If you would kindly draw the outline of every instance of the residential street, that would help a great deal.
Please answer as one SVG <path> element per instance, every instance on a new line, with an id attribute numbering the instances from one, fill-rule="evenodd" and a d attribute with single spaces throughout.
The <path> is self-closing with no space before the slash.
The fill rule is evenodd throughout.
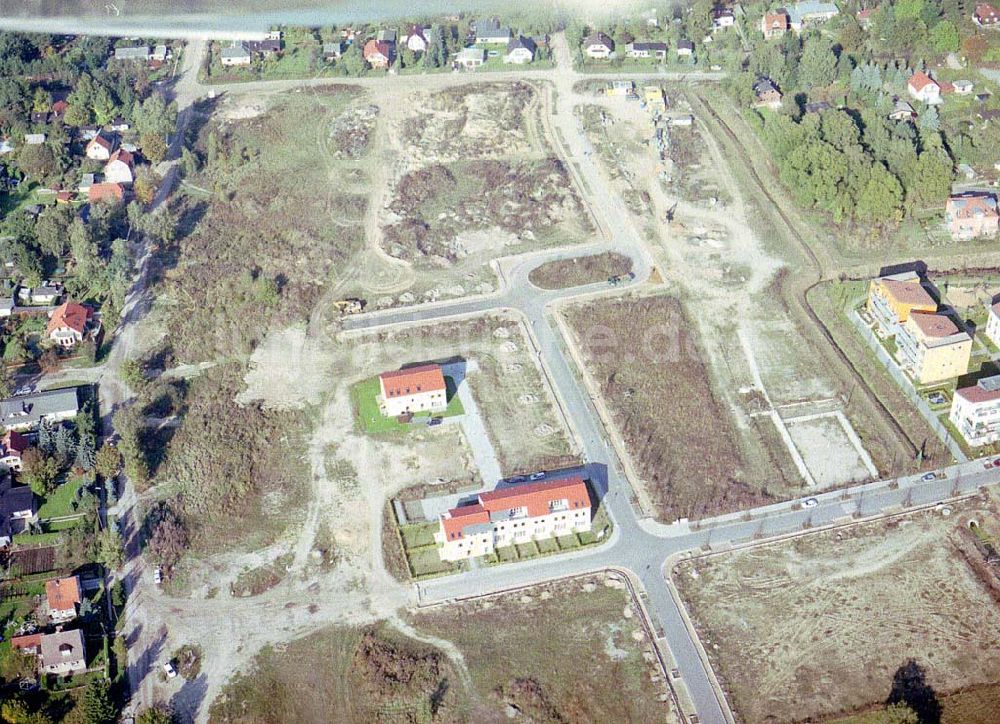
<path id="1" fill-rule="evenodd" d="M 566 343 L 550 315 L 556 305 L 590 296 L 619 294 L 646 281 L 652 272 L 651 259 L 632 217 L 596 162 L 573 108 L 583 98 L 573 91 L 574 83 L 603 76 L 574 73 L 564 36 L 554 36 L 557 65 L 555 70 L 523 72 L 264 82 L 215 87 L 226 94 L 259 96 L 305 86 L 342 82 L 390 91 L 396 85 L 419 83 L 428 87 L 506 80 L 546 81 L 544 122 L 553 126 L 549 135 L 573 175 L 602 239 L 585 246 L 541 252 L 502 261 L 501 288 L 493 295 L 359 315 L 345 320 L 345 329 L 352 334 L 403 324 L 428 323 L 445 318 L 504 310 L 522 316 L 540 361 L 587 463 L 607 465 L 607 487 L 602 500 L 615 524 L 614 533 L 603 545 L 569 554 L 522 563 L 479 569 L 406 587 L 378 575 L 367 592 L 347 585 L 350 571 L 338 570 L 338 580 L 295 582 L 309 591 L 314 608 L 289 603 L 289 590 L 276 589 L 254 599 L 172 599 L 158 592 L 141 564 L 135 491 L 128 482 L 114 512 L 122 518 L 127 536 L 127 563 L 121 577 L 130 593 L 125 630 L 130 651 L 129 674 L 133 708 L 153 702 L 156 677 L 168 637 L 174 643 L 196 641 L 235 668 L 247 662 L 261 645 L 283 641 L 332 622 L 350 623 L 391 616 L 401 607 L 479 595 L 610 567 L 629 571 L 641 584 L 654 628 L 660 631 L 693 707 L 702 722 L 722 722 L 734 719 L 668 581 L 671 560 L 710 547 L 715 550 L 853 519 L 931 504 L 996 483 L 998 474 L 975 462 L 949 468 L 944 479 L 883 481 L 817 495 L 815 506 L 804 508 L 788 502 L 700 522 L 696 530 L 687 524 L 663 525 L 643 518 L 631 504 L 632 489 L 596 409 L 566 351 Z M 120 365 L 134 350 L 139 323 L 152 302 L 146 289 L 150 249 L 142 239 L 137 244 L 137 278 L 123 311 L 123 322 L 99 380 L 105 431 L 109 431 L 112 412 L 131 396 L 119 378 Z M 613 249 L 632 258 L 635 279 L 612 289 L 604 282 L 565 290 L 541 291 L 528 281 L 530 271 L 545 262 Z M 175 89 L 180 115 L 169 158 L 178 158 L 183 129 L 193 114 L 192 104 L 210 90 L 197 82 L 197 71 L 206 43 L 196 40 L 186 47 L 183 72 Z M 212 669 L 193 683 L 174 685 L 174 704 L 184 718 L 207 721 L 208 705 L 224 684 Z M 170 166 L 153 206 L 159 206 L 169 195 L 177 170 Z M 722 74 L 686 75 L 689 80 L 717 80 Z M 659 80 L 685 77 L 658 73 Z"/>

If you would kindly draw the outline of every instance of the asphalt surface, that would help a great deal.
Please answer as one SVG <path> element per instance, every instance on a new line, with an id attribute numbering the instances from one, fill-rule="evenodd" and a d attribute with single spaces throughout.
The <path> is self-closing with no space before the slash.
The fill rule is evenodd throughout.
<path id="1" fill-rule="evenodd" d="M 604 241 L 567 250 L 553 250 L 502 261 L 500 291 L 489 296 L 364 314 L 344 320 L 345 331 L 360 333 L 401 324 L 428 323 L 451 317 L 503 310 L 523 316 L 536 352 L 587 462 L 605 471 L 601 499 L 614 523 L 613 534 L 601 545 L 551 558 L 480 569 L 416 585 L 421 603 L 439 602 L 484 594 L 612 567 L 630 572 L 641 584 L 654 628 L 661 634 L 680 672 L 685 691 L 703 723 L 732 721 L 732 715 L 669 583 L 670 561 L 701 551 L 766 539 L 850 519 L 931 504 L 998 482 L 1000 471 L 986 471 L 979 462 L 943 470 L 944 479 L 885 481 L 817 495 L 811 507 L 784 503 L 699 522 L 696 529 L 684 522 L 666 526 L 640 517 L 630 502 L 631 490 L 592 400 L 580 383 L 564 348 L 565 342 L 549 316 L 554 304 L 615 292 L 644 283 L 652 269 L 648 253 L 621 199 L 610 190 L 573 112 L 575 82 L 607 76 L 573 73 L 566 43 L 556 35 L 557 67 L 552 71 L 367 79 L 322 79 L 242 84 L 217 88 L 224 93 L 255 95 L 334 81 L 389 89 L 399 83 L 428 85 L 532 79 L 549 81 L 557 93 L 547 94 L 545 120 L 560 156 L 567 162 Z M 543 292 L 528 281 L 530 271 L 544 262 L 614 249 L 631 257 L 636 278 L 614 289 L 603 283 Z M 143 573 L 137 536 L 131 534 L 124 577 L 131 591 L 126 630 L 136 661 L 130 661 L 129 674 L 134 703 L 150 702 L 157 638 L 161 633 L 146 626 L 142 612 L 143 587 L 151 576 Z M 102 410 L 109 422 L 111 411 L 130 397 L 116 371 L 133 347 L 136 324 L 144 312 L 147 248 L 141 244 L 139 277 L 126 305 L 125 320 L 101 381 Z M 191 104 L 210 89 L 197 83 L 196 70 L 203 44 L 195 42 L 188 47 L 184 73 L 175 89 L 183 126 L 191 116 Z M 136 533 L 134 489 L 128 483 L 118 508 L 128 533 Z M 176 172 L 171 168 L 158 198 L 165 198 Z M 713 74 L 699 74 L 688 79 L 713 80 Z M 657 74 L 657 78 L 683 79 L 677 74 Z"/>

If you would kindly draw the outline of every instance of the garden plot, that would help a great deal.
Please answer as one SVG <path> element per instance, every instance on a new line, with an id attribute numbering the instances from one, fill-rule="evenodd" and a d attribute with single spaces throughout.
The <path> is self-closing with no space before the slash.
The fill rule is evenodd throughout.
<path id="1" fill-rule="evenodd" d="M 977 572 L 955 548 L 970 518 L 996 520 L 996 505 L 977 499 L 952 507 L 948 516 L 936 511 L 806 535 L 789 541 L 694 559 L 675 568 L 675 578 L 710 658 L 739 717 L 746 722 L 824 720 L 843 713 L 884 704 L 892 689 L 896 675 L 919 667 L 937 697 L 963 688 L 1000 681 L 1000 609 Z"/>

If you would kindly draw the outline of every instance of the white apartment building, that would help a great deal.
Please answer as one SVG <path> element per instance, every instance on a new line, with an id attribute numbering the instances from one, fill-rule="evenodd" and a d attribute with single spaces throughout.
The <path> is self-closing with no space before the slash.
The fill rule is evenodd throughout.
<path id="1" fill-rule="evenodd" d="M 949 418 L 970 447 L 986 445 L 1000 441 L 1000 374 L 981 379 L 973 386 L 957 389 L 954 395 Z"/>
<path id="2" fill-rule="evenodd" d="M 384 373 L 379 376 L 380 385 L 379 406 L 383 416 L 392 417 L 422 412 L 443 412 L 447 407 L 447 394 L 445 381 L 440 365 L 430 364 Z"/>
<path id="3" fill-rule="evenodd" d="M 439 517 L 439 530 L 434 537 L 441 546 L 439 553 L 442 560 L 455 561 L 491 554 L 496 548 L 591 530 L 591 505 L 586 483 L 579 476 L 559 480 L 524 484 L 480 494 L 476 503 L 452 509 Z"/>

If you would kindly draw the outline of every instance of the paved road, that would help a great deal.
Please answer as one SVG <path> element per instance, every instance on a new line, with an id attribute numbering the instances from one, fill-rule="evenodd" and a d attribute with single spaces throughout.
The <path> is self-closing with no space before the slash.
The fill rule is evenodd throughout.
<path id="1" fill-rule="evenodd" d="M 669 584 L 665 567 L 671 558 L 708 547 L 716 548 L 782 535 L 858 515 L 874 515 L 884 511 L 936 502 L 996 482 L 998 475 L 975 463 L 950 468 L 943 480 L 880 482 L 816 496 L 816 505 L 806 509 L 785 503 L 704 521 L 695 529 L 686 524 L 663 525 L 640 517 L 630 503 L 631 488 L 589 396 L 582 387 L 566 353 L 563 339 L 548 316 L 554 304 L 613 291 L 604 283 L 544 292 L 527 280 L 532 269 L 547 261 L 613 249 L 632 258 L 636 278 L 624 287 L 639 285 L 649 277 L 652 268 L 649 255 L 628 211 L 600 169 L 572 108 L 581 98 L 572 91 L 576 81 L 602 77 L 573 73 L 563 36 L 555 36 L 556 70 L 524 73 L 468 74 L 352 80 L 346 82 L 385 88 L 418 80 L 421 86 L 525 78 L 547 80 L 544 119 L 554 143 L 573 174 L 602 241 L 569 250 L 553 250 L 502 261 L 500 291 L 490 296 L 363 314 L 345 320 L 345 329 L 355 334 L 399 324 L 430 322 L 453 316 L 506 310 L 524 317 L 539 360 L 588 463 L 606 466 L 606 485 L 600 492 L 615 526 L 612 536 L 601 546 L 547 559 L 478 570 L 417 585 L 419 600 L 428 603 L 487 593 L 612 566 L 630 571 L 643 586 L 655 628 L 662 632 L 694 707 L 703 722 L 732 721 L 732 716 Z M 134 640 L 129 649 L 139 655 L 128 671 L 135 703 L 151 700 L 150 688 L 158 631 L 144 625 L 141 584 L 131 598 L 127 630 Z M 197 62 L 203 49 L 196 44 L 185 54 L 185 72 L 177 89 L 182 124 L 188 119 L 190 103 L 209 89 L 196 82 Z M 227 93 L 261 94 L 330 81 L 326 80 L 242 84 L 224 87 Z M 112 374 L 131 349 L 137 315 L 128 314 L 108 367 Z M 128 581 L 143 581 L 136 543 L 129 546 Z M 127 309 L 142 304 L 147 254 L 143 253 L 139 278 Z M 133 531 L 134 491 L 128 486 L 119 507 Z M 107 405 L 127 398 L 118 384 L 108 380 Z"/>

